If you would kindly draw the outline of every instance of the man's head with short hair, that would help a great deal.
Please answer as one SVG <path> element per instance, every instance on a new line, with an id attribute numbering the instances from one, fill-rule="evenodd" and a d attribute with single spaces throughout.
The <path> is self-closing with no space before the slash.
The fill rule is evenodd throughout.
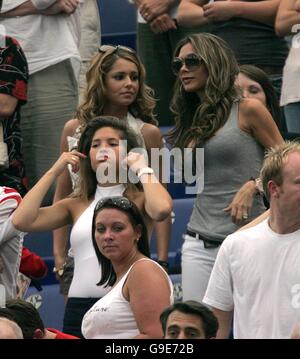
<path id="1" fill-rule="evenodd" d="M 218 328 L 218 322 L 215 316 L 210 309 L 196 301 L 190 300 L 183 302 L 179 302 L 165 309 L 160 316 L 161 323 L 164 334 L 164 338 L 169 339 L 208 339 L 215 338 Z"/>
<path id="2" fill-rule="evenodd" d="M 20 328 L 16 322 L 5 317 L 0 317 L 0 339 L 23 339 L 23 336 L 21 328 Z"/>
<path id="3" fill-rule="evenodd" d="M 16 322 L 21 328 L 23 333 L 24 339 L 31 339 L 35 338 L 40 339 L 44 336 L 45 332 L 45 328 L 42 320 L 36 308 L 30 303 L 23 300 L 17 299 L 14 299 L 7 301 L 6 306 L 10 311 L 13 315 Z"/>
<path id="4" fill-rule="evenodd" d="M 264 192 L 269 201 L 270 199 L 270 195 L 269 184 L 272 180 L 277 186 L 281 186 L 283 182 L 283 173 L 284 167 L 288 160 L 289 155 L 294 152 L 300 153 L 300 143 L 295 141 L 286 141 L 284 144 L 276 146 L 268 150 L 260 173 L 260 177 L 262 182 Z"/>

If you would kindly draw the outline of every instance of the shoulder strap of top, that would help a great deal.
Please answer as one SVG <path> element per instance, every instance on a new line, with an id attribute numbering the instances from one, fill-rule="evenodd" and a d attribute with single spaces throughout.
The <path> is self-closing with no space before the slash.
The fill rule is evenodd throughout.
<path id="1" fill-rule="evenodd" d="M 170 278 L 163 268 L 156 262 L 153 260 L 149 258 L 141 258 L 131 265 L 131 266 L 127 272 L 122 279 L 122 281 L 124 277 L 127 278 L 131 269 L 132 269 L 135 264 L 141 261 L 150 261 L 156 265 L 157 265 L 159 269 L 163 272 L 169 284 L 170 290 L 170 296 L 172 299 L 173 301 L 173 288 L 172 283 Z"/>
<path id="2" fill-rule="evenodd" d="M 241 99 L 236 99 L 232 104 L 231 110 L 229 116 L 227 123 L 227 125 L 231 127 L 237 128 L 239 127 L 238 123 L 239 107 L 239 100 Z"/>

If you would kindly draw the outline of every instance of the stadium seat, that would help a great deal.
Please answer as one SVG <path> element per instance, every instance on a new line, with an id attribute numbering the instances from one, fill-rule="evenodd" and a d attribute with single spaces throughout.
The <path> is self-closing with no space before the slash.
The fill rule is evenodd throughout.
<path id="1" fill-rule="evenodd" d="M 40 256 L 43 257 L 53 256 L 52 237 L 52 231 L 44 231 L 46 232 L 42 232 L 28 233 L 24 238 L 24 246 L 28 248 L 29 250 L 34 252 Z"/>
<path id="2" fill-rule="evenodd" d="M 193 207 L 194 202 L 195 198 L 184 198 L 180 199 L 175 199 L 173 202 L 172 228 L 171 240 L 169 250 L 169 269 L 170 273 L 180 273 L 181 255 L 182 239 L 182 235 L 185 233 L 187 224 L 190 218 Z M 151 242 L 151 248 L 152 258 L 157 259 L 156 239 L 155 234 L 153 234 Z"/>
<path id="3" fill-rule="evenodd" d="M 101 21 L 102 36 L 101 37 L 102 44 L 124 45 L 132 48 L 136 48 L 136 25 L 137 21 L 136 8 L 132 3 L 131 5 L 128 1 L 120 0 L 97 0 L 100 11 Z M 118 13 L 123 15 L 121 16 L 115 16 L 115 9 L 118 9 Z"/>

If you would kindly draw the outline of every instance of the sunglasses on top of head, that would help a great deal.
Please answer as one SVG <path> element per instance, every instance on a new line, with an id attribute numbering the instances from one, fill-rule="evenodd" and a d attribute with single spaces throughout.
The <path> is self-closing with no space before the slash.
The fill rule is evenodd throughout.
<path id="1" fill-rule="evenodd" d="M 97 212 L 101 210 L 103 208 L 112 206 L 123 210 L 128 211 L 133 208 L 133 204 L 132 203 L 128 198 L 122 196 L 119 196 L 115 197 L 108 197 L 100 199 L 97 203 L 94 211 Z"/>
<path id="2" fill-rule="evenodd" d="M 135 50 L 129 47 L 124 46 L 120 45 L 103 45 L 98 48 L 98 52 L 105 53 L 109 51 L 112 53 L 117 52 L 119 50 L 127 51 L 127 52 L 135 54 L 136 53 Z"/>
<path id="3" fill-rule="evenodd" d="M 192 70 L 200 66 L 203 60 L 196 54 L 192 53 L 190 54 L 188 54 L 184 59 L 177 57 L 174 58 L 172 62 L 172 69 L 174 74 L 177 76 L 183 65 L 189 70 Z"/>

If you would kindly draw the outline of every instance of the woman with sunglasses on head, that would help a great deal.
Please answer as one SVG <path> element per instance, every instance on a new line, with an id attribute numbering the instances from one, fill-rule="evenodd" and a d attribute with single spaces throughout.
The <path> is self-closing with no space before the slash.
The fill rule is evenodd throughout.
<path id="1" fill-rule="evenodd" d="M 145 72 L 144 67 L 134 50 L 123 46 L 102 45 L 93 59 L 87 74 L 87 87 L 85 99 L 77 111 L 77 118 L 67 122 L 64 128 L 61 141 L 61 152 L 69 151 L 75 148 L 82 131 L 92 118 L 96 116 L 114 116 L 119 118 L 131 127 L 137 134 L 142 136 L 143 146 L 146 148 L 151 161 L 151 148 L 163 148 L 161 135 L 152 111 L 155 105 L 152 90 L 145 84 Z M 68 239 L 68 229 L 64 228 L 54 231 L 54 247 L 55 267 L 59 273 L 64 273 L 59 277 L 63 294 L 67 295 L 70 281 L 68 277 L 72 269 L 72 259 L 67 255 Z M 170 217 L 156 225 L 158 259 L 163 264 L 167 264 L 170 232 Z M 54 202 L 66 197 L 72 192 L 72 183 L 74 188 L 77 176 L 66 168 L 58 180 Z"/>
<path id="2" fill-rule="evenodd" d="M 176 123 L 174 129 L 166 136 L 173 146 L 183 149 L 189 147 L 195 150 L 199 148 L 204 148 L 204 184 L 203 191 L 197 195 L 191 218 L 188 224 L 182 251 L 182 270 L 183 300 L 202 300 L 219 247 L 226 236 L 233 232 L 241 225 L 264 211 L 263 199 L 256 195 L 256 191 L 254 178 L 258 177 L 265 149 L 283 141 L 275 123 L 265 106 L 255 99 L 243 99 L 239 97 L 234 82 L 239 69 L 232 51 L 225 41 L 213 35 L 204 33 L 192 35 L 180 42 L 175 52 L 175 58 L 173 62 L 173 69 L 177 76 L 171 108 L 175 115 Z"/>
<path id="3" fill-rule="evenodd" d="M 64 332 L 77 336 L 81 336 L 80 328 L 83 314 L 100 298 L 108 291 L 102 286 L 97 286 L 101 272 L 92 244 L 91 234 L 93 211 L 98 200 L 105 197 L 125 196 L 133 200 L 143 214 L 150 233 L 154 221 L 162 221 L 171 213 L 172 201 L 168 193 L 156 178 L 152 169 L 148 167 L 143 155 L 131 152 L 135 148 L 140 148 L 140 143 L 137 137 L 126 125 L 125 121 L 116 118 L 102 116 L 92 120 L 86 125 L 80 138 L 77 151 L 64 152 L 56 162 L 23 199 L 22 204 L 15 213 L 13 220 L 15 227 L 27 232 L 33 232 L 51 230 L 67 225 L 73 225 L 70 240 L 73 251 L 75 267 L 64 319 Z M 80 179 L 75 194 L 71 197 L 58 201 L 51 206 L 40 208 L 43 198 L 51 185 L 58 178 L 69 164 L 75 172 L 79 169 Z M 135 184 L 124 176 L 124 164 L 136 173 L 140 182 Z M 128 142 L 124 149 L 124 141 Z"/>
<path id="4" fill-rule="evenodd" d="M 147 339 L 162 338 L 163 334 L 160 323 L 159 317 L 164 308 L 173 303 L 173 286 L 167 274 L 157 263 L 150 259 L 149 243 L 147 229 L 141 213 L 133 202 L 124 197 L 117 197 L 113 198 L 104 198 L 97 203 L 94 213 L 92 233 L 93 243 L 99 263 L 102 269 L 102 275 L 98 284 L 112 287 L 109 293 L 102 298 L 85 314 L 82 324 L 82 333 L 86 339 Z"/>

